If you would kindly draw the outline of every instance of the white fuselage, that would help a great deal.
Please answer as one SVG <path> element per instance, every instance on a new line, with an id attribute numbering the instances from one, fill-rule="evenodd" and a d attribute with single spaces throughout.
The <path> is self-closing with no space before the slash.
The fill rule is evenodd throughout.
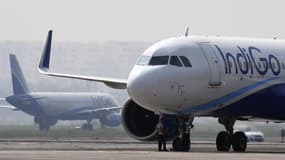
<path id="1" fill-rule="evenodd" d="M 285 59 L 285 41 L 277 40 L 254 39 L 211 37 L 199 37 L 191 36 L 187 37 L 173 38 L 161 41 L 148 48 L 143 54 L 137 65 L 134 66 L 129 76 L 127 85 L 128 93 L 133 100 L 144 108 L 157 112 L 172 114 L 183 114 L 204 115 L 208 113 L 225 107 L 265 88 L 278 84 L 284 83 Z M 152 57 L 158 57 L 161 56 L 169 56 L 168 63 L 149 65 L 148 63 Z M 171 56 L 178 56 L 180 61 L 184 66 L 179 66 L 170 64 Z M 180 56 L 184 56 L 188 58 L 191 63 L 192 67 L 185 67 Z M 141 63 L 140 60 L 145 57 L 147 62 Z"/>

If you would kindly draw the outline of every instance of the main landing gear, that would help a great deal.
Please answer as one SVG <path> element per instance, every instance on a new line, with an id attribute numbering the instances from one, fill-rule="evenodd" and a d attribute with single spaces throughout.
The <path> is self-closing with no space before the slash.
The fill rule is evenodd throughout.
<path id="1" fill-rule="evenodd" d="M 82 130 L 91 131 L 93 130 L 93 125 L 91 123 L 92 120 L 87 120 L 87 123 L 82 124 L 81 128 Z"/>
<path id="2" fill-rule="evenodd" d="M 191 148 L 190 131 L 193 127 L 193 123 L 192 125 L 194 119 L 193 117 L 185 116 L 179 116 L 178 119 L 180 125 L 179 129 L 179 133 L 177 137 L 173 140 L 173 142 L 172 146 L 174 151 L 189 151 Z"/>
<path id="3" fill-rule="evenodd" d="M 216 146 L 218 151 L 221 151 L 228 152 L 232 145 L 233 150 L 237 152 L 243 152 L 246 150 L 247 144 L 247 139 L 244 133 L 240 131 L 234 133 L 234 131 L 233 127 L 236 120 L 235 118 L 231 117 L 219 117 L 218 121 L 225 126 L 225 127 L 227 131 L 222 131 L 217 135 L 216 142 Z"/>
<path id="4" fill-rule="evenodd" d="M 44 118 L 34 117 L 34 121 L 37 125 L 38 123 L 39 130 L 45 132 L 49 131 L 49 130 L 51 126 L 56 124 L 57 122 L 57 120 L 55 119 Z"/>

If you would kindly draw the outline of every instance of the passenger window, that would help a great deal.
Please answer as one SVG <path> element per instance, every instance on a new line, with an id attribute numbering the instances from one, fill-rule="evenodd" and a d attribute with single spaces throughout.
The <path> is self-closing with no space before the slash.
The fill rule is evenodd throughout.
<path id="1" fill-rule="evenodd" d="M 182 63 L 180 61 L 177 56 L 171 56 L 170 64 L 173 65 L 177 66 L 182 67 Z"/>
<path id="2" fill-rule="evenodd" d="M 167 65 L 168 64 L 169 56 L 155 56 L 153 57 L 152 57 L 149 63 L 149 65 Z"/>
<path id="3" fill-rule="evenodd" d="M 183 64 L 184 64 L 185 67 L 192 67 L 191 63 L 190 62 L 187 57 L 183 56 L 180 56 L 180 60 L 181 59 Z"/>

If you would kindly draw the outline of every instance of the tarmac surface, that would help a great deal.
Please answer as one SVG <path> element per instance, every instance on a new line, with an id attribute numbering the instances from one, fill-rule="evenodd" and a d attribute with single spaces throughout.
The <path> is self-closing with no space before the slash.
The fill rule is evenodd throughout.
<path id="1" fill-rule="evenodd" d="M 171 160 L 175 159 L 188 160 L 200 160 L 211 159 L 224 160 L 232 159 L 230 160 L 248 159 L 252 160 L 271 159 L 269 160 L 278 159 L 285 159 L 285 144 L 279 143 L 257 142 L 255 143 L 249 142 L 247 152 L 243 153 L 229 152 L 228 153 L 222 152 L 217 152 L 215 146 L 215 142 L 211 141 L 196 141 L 192 142 L 192 150 L 189 152 L 175 152 L 171 151 L 167 152 L 157 152 L 157 143 L 147 143 L 129 139 L 92 139 L 88 138 L 72 139 L 59 139 L 41 138 L 39 139 L 0 139 L 0 160 L 30 160 L 39 159 L 43 160 L 58 159 L 62 160 L 89 159 L 94 159 L 98 160 L 105 159 L 123 160 L 127 159 L 138 160 L 152 159 L 157 160 Z M 167 147 L 171 148 L 170 142 Z"/>

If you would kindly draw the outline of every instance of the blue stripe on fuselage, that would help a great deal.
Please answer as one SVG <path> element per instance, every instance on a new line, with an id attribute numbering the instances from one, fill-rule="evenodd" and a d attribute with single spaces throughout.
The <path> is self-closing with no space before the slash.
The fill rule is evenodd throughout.
<path id="1" fill-rule="evenodd" d="M 283 84 L 277 84 L 258 91 L 235 102 L 223 108 L 214 111 L 208 114 L 209 115 L 218 117 L 222 116 L 241 117 L 265 119 L 276 120 L 281 121 L 285 120 L 285 103 L 284 99 L 285 95 L 285 83 L 281 83 Z"/>
<path id="2" fill-rule="evenodd" d="M 273 80 L 280 78 L 279 75 L 278 77 L 274 77 L 264 80 L 257 82 L 242 88 L 238 90 L 234 91 L 233 92 L 221 97 L 208 102 L 208 103 L 203 104 L 191 107 L 188 109 L 182 111 L 181 113 L 191 113 L 200 111 L 205 110 L 207 110 L 218 105 L 226 102 L 243 94 L 264 84 Z"/>

